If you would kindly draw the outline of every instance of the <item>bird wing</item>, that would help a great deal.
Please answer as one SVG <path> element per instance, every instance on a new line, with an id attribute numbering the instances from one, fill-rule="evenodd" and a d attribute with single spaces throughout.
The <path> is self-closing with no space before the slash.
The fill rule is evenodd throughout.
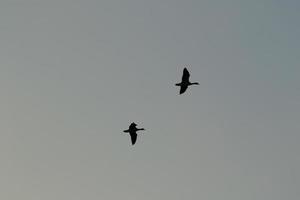
<path id="1" fill-rule="evenodd" d="M 133 146 L 136 142 L 137 138 L 137 134 L 135 133 L 130 133 L 131 141 Z"/>
<path id="2" fill-rule="evenodd" d="M 190 74 L 186 68 L 185 67 L 183 71 L 182 82 L 187 82 L 189 80 Z"/>
<path id="3" fill-rule="evenodd" d="M 187 89 L 189 87 L 186 85 L 181 85 L 180 90 L 180 94 L 184 93 Z"/>

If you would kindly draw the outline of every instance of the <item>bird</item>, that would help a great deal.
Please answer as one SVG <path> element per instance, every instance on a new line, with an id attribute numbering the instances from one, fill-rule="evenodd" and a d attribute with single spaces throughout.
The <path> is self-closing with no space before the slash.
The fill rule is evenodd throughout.
<path id="1" fill-rule="evenodd" d="M 139 128 L 135 127 L 137 126 L 137 123 L 136 125 L 133 121 L 130 125 L 128 130 L 124 130 L 123 132 L 128 133 L 130 134 L 132 146 L 133 145 L 136 143 L 137 137 L 137 131 L 146 130 L 143 128 Z"/>
<path id="2" fill-rule="evenodd" d="M 191 83 L 189 80 L 190 76 L 189 70 L 188 72 L 187 68 L 184 68 L 183 72 L 182 79 L 181 83 L 177 83 L 174 85 L 179 86 L 180 86 L 180 92 L 178 93 L 182 94 L 187 90 L 188 86 L 193 85 L 200 85 L 198 84 L 200 83 L 196 82 Z"/>

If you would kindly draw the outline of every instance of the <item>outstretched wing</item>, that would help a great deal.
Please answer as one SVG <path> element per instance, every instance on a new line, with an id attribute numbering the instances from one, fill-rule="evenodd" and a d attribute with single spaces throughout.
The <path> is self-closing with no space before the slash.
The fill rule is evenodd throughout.
<path id="1" fill-rule="evenodd" d="M 186 85 L 181 85 L 180 90 L 180 94 L 184 93 L 187 89 L 189 87 Z"/>
<path id="2" fill-rule="evenodd" d="M 186 68 L 185 67 L 183 71 L 182 82 L 188 82 L 189 80 L 190 74 Z"/>
<path id="3" fill-rule="evenodd" d="M 135 133 L 130 133 L 131 141 L 133 146 L 136 142 L 137 138 L 137 134 Z"/>

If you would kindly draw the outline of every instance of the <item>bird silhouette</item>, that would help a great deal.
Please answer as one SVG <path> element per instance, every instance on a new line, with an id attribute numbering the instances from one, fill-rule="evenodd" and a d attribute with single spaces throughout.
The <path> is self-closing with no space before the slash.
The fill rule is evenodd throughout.
<path id="1" fill-rule="evenodd" d="M 182 94 L 187 90 L 188 86 L 193 85 L 200 85 L 198 84 L 200 83 L 196 82 L 191 83 L 189 80 L 190 76 L 190 74 L 186 68 L 184 68 L 183 72 L 182 79 L 181 83 L 174 84 L 177 86 L 180 86 L 180 94 Z"/>
<path id="2" fill-rule="evenodd" d="M 133 121 L 133 123 L 131 123 L 128 130 L 124 130 L 123 132 L 131 134 L 130 135 L 132 144 L 133 146 L 136 142 L 137 138 L 137 131 L 144 130 L 146 129 L 142 128 L 136 128 L 137 124 L 136 125 Z"/>

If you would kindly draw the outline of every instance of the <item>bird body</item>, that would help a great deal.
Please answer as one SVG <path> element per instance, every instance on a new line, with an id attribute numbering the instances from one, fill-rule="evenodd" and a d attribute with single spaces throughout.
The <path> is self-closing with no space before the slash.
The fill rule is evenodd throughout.
<path id="1" fill-rule="evenodd" d="M 129 134 L 131 138 L 132 145 L 134 145 L 136 143 L 137 137 L 137 131 L 146 130 L 143 128 L 139 128 L 135 127 L 138 125 L 134 123 L 134 122 L 132 123 L 131 123 L 128 130 L 124 130 L 123 132 L 128 133 L 129 133 Z"/>
<path id="2" fill-rule="evenodd" d="M 174 84 L 177 86 L 180 86 L 180 94 L 183 94 L 187 89 L 190 85 L 200 85 L 198 84 L 200 83 L 196 82 L 191 83 L 189 80 L 190 76 L 190 74 L 186 68 L 184 68 L 183 72 L 182 79 L 181 83 Z"/>

